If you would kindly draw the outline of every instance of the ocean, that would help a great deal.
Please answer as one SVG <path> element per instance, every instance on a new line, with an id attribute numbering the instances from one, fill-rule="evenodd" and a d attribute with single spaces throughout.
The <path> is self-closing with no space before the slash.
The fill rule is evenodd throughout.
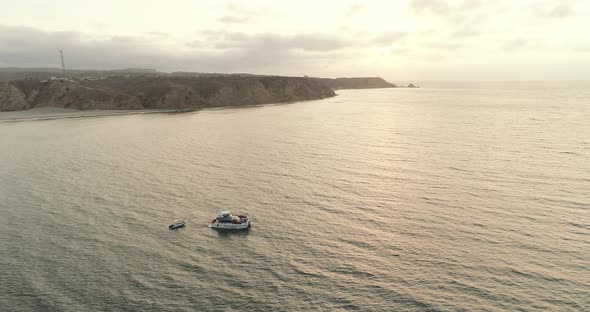
<path id="1" fill-rule="evenodd" d="M 490 82 L 486 83 L 430 83 L 418 89 L 339 90 L 337 97 L 316 101 L 170 114 L 155 114 L 48 120 L 0 121 L 0 311 L 477 311 L 590 311 L 590 82 Z M 220 210 L 248 214 L 254 223 L 250 232 L 226 233 L 206 227 Z M 187 218 L 187 227 L 172 232 L 167 228 L 176 218 Z"/>

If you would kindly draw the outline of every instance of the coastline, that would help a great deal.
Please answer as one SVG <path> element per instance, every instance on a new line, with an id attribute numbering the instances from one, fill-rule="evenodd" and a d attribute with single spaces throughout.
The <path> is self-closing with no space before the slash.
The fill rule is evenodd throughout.
<path id="1" fill-rule="evenodd" d="M 254 76 L 250 77 L 232 76 L 206 77 L 161 77 L 157 76 L 133 77 L 114 76 L 97 79 L 81 79 L 57 78 L 44 81 L 29 79 L 0 83 L 0 111 L 21 111 L 41 107 L 55 107 L 84 110 L 119 111 L 133 111 L 157 109 L 168 110 L 186 110 L 227 106 L 242 106 L 283 102 L 320 99 L 335 96 L 334 91 L 320 81 L 309 78 L 274 76 Z"/>
<path id="2" fill-rule="evenodd" d="M 28 110 L 18 111 L 10 111 L 0 112 L 0 123 L 7 122 L 33 121 L 52 120 L 60 119 L 81 118 L 106 117 L 124 115 L 147 114 L 176 113 L 182 113 L 196 111 L 195 109 L 154 109 L 132 110 L 82 110 L 53 107 L 44 107 L 42 108 L 33 108 Z"/>
<path id="3" fill-rule="evenodd" d="M 326 78 L 276 76 L 246 76 L 236 75 L 214 76 L 147 76 L 117 76 L 76 78 L 55 78 L 43 80 L 30 78 L 0 82 L 0 112 L 15 111 L 27 111 L 37 108 L 52 107 L 85 111 L 101 111 L 86 114 L 69 110 L 44 112 L 41 116 L 37 116 L 37 110 L 22 114 L 3 114 L 0 120 L 75 118 L 91 116 L 102 116 L 148 112 L 177 112 L 220 107 L 232 107 L 302 101 L 323 99 L 335 96 L 334 90 L 353 89 L 393 88 L 399 87 L 378 77 Z"/>
<path id="4" fill-rule="evenodd" d="M 199 108 L 177 109 L 151 109 L 129 110 L 81 110 L 68 108 L 52 107 L 31 108 L 27 110 L 13 111 L 0 111 L 0 123 L 9 122 L 42 121 L 63 119 L 86 118 L 120 116 L 146 114 L 178 114 L 202 111 L 205 110 L 215 110 L 234 109 L 249 108 L 267 106 L 292 104 L 300 102 L 323 100 L 324 99 L 312 99 L 308 100 L 302 100 L 283 102 L 230 106 L 209 107 Z M 338 96 L 337 92 L 333 97 Z"/>
<path id="5" fill-rule="evenodd" d="M 7 82 L 0 85 L 0 122 L 34 121 L 79 118 L 103 117 L 124 115 L 192 112 L 207 109 L 242 108 L 265 105 L 274 105 L 325 99 L 338 96 L 334 90 L 357 89 L 396 88 L 397 86 L 377 77 L 335 78 L 337 79 L 320 78 L 270 76 L 251 76 L 245 77 L 232 75 L 211 77 L 126 77 L 116 76 L 97 79 L 57 79 L 42 81 L 31 79 Z"/>

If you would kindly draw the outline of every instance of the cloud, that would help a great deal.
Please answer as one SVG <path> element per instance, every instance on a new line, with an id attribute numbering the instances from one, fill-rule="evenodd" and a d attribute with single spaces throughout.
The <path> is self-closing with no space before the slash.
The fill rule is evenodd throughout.
<path id="1" fill-rule="evenodd" d="M 145 34 L 154 37 L 163 38 L 167 38 L 171 35 L 163 32 L 159 32 L 153 31 L 152 32 L 148 32 Z"/>
<path id="2" fill-rule="evenodd" d="M 185 46 L 189 48 L 195 48 L 193 49 L 208 47 L 209 45 L 208 41 L 202 40 L 194 40 L 185 43 Z"/>
<path id="3" fill-rule="evenodd" d="M 485 1 L 481 0 L 464 0 L 461 2 L 454 4 L 447 1 L 439 0 L 412 0 L 410 4 L 415 13 L 421 14 L 426 13 L 437 15 L 445 15 L 454 16 L 455 19 L 459 15 L 471 11 L 483 8 L 486 3 Z M 490 1 L 486 2 L 490 3 Z"/>
<path id="4" fill-rule="evenodd" d="M 354 15 L 358 13 L 364 8 L 363 5 L 359 4 L 360 3 L 356 3 L 352 5 L 349 8 L 347 15 L 350 16 Z"/>
<path id="5" fill-rule="evenodd" d="M 296 50 L 318 52 L 331 51 L 346 48 L 350 43 L 338 37 L 322 34 L 303 34 L 288 36 L 269 33 L 263 34 L 249 35 L 242 33 L 224 33 L 221 38 L 214 46 L 219 49 L 256 49 L 287 50 Z"/>
<path id="6" fill-rule="evenodd" d="M 504 51 L 511 52 L 525 52 L 529 55 L 535 54 L 540 55 L 547 53 L 548 51 L 552 51 L 552 53 L 559 53 L 563 51 L 563 47 L 548 43 L 541 38 L 523 38 L 519 37 L 512 40 L 506 41 L 502 47 Z"/>
<path id="7" fill-rule="evenodd" d="M 480 35 L 480 33 L 476 31 L 464 29 L 465 30 L 456 31 L 451 35 L 456 38 L 460 38 L 471 37 Z"/>
<path id="8" fill-rule="evenodd" d="M 545 4 L 541 3 L 533 7 L 533 10 L 536 15 L 540 17 L 551 18 L 562 18 L 566 17 L 570 15 L 572 11 L 569 4 L 561 2 L 556 4 Z"/>
<path id="9" fill-rule="evenodd" d="M 231 3 L 225 6 L 225 15 L 219 18 L 218 21 L 225 24 L 239 24 L 246 23 L 253 18 L 264 14 L 264 9 L 257 9 L 256 6 L 252 6 L 249 2 L 246 7 L 233 3 Z"/>
<path id="10" fill-rule="evenodd" d="M 337 37 L 332 36 L 328 35 L 304 34 L 305 35 L 298 35 L 288 38 L 287 41 L 290 46 L 304 50 L 311 51 L 329 51 L 341 49 L 345 47 L 350 44 L 346 41 Z"/>
<path id="11" fill-rule="evenodd" d="M 509 51 L 516 51 L 523 50 L 527 45 L 528 44 L 526 40 L 519 38 L 508 41 L 504 45 L 504 50 Z"/>
<path id="12" fill-rule="evenodd" d="M 455 50 L 461 47 L 461 45 L 459 44 L 448 43 L 444 42 L 446 43 L 431 43 L 427 45 L 430 51 L 431 50 Z"/>
<path id="13" fill-rule="evenodd" d="M 377 36 L 373 39 L 373 42 L 379 45 L 388 45 L 395 42 L 399 41 L 407 35 L 407 33 L 401 32 L 387 32 Z"/>
<path id="14" fill-rule="evenodd" d="M 59 64 L 58 51 L 63 50 L 66 56 L 66 65 L 73 67 L 93 67 L 97 68 L 114 67 L 124 67 L 131 66 L 141 63 L 147 65 L 160 54 L 166 51 L 154 44 L 153 38 L 124 36 L 96 37 L 88 36 L 81 33 L 72 31 L 48 32 L 28 27 L 0 26 L 0 62 L 17 66 L 50 66 Z"/>
<path id="15" fill-rule="evenodd" d="M 436 14 L 443 15 L 449 12 L 450 7 L 446 2 L 438 0 L 413 0 L 410 4 L 414 11 L 418 13 L 426 13 L 428 12 Z"/>
<path id="16" fill-rule="evenodd" d="M 587 45 L 579 45 L 575 47 L 574 48 L 575 51 L 580 52 L 590 52 L 590 44 L 585 44 Z"/>
<path id="17" fill-rule="evenodd" d="M 185 70 L 208 72 L 247 72 L 291 75 L 301 73 L 312 74 L 317 70 L 347 58 L 356 57 L 353 51 L 346 51 L 353 43 L 328 34 L 303 34 L 287 36 L 275 34 L 248 34 L 236 32 L 202 32 L 198 38 L 181 46 L 167 46 L 152 35 L 138 36 L 93 36 L 78 32 L 50 32 L 28 27 L 0 26 L 0 63 L 4 66 L 39 67 L 59 67 L 59 49 L 64 51 L 67 68 L 90 69 L 110 69 L 134 67 L 145 68 L 154 68 L 166 71 Z M 215 37 L 215 41 L 207 40 L 207 36 Z"/>
<path id="18" fill-rule="evenodd" d="M 220 18 L 219 17 L 219 21 L 223 23 L 244 23 L 248 21 L 249 19 L 249 17 L 245 16 L 233 16 L 227 15 Z"/>
<path id="19" fill-rule="evenodd" d="M 247 34 L 238 32 L 231 32 L 227 33 L 223 33 L 223 37 L 225 40 L 238 41 L 246 41 L 250 39 L 252 39 Z"/>
<path id="20" fill-rule="evenodd" d="M 459 7 L 460 9 L 467 10 L 477 9 L 482 7 L 487 2 L 483 0 L 464 0 L 460 6 Z"/>

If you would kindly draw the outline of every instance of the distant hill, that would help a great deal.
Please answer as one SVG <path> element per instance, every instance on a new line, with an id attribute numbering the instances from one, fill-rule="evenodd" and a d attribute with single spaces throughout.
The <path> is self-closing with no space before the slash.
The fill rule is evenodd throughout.
<path id="1" fill-rule="evenodd" d="M 226 76 L 249 77 L 272 77 L 272 75 L 260 75 L 248 73 L 214 73 L 198 72 L 178 71 L 170 73 L 161 72 L 154 69 L 131 68 L 114 70 L 79 70 L 75 69 L 67 70 L 65 77 L 59 68 L 34 68 L 0 67 L 0 81 L 5 81 L 31 79 L 45 80 L 51 77 L 80 79 L 85 78 L 97 78 L 109 76 L 156 76 L 179 77 L 211 77 Z M 350 78 L 312 78 L 320 81 L 335 90 L 341 89 L 391 88 L 397 86 L 386 81 L 379 77 L 352 77 Z"/>
<path id="2" fill-rule="evenodd" d="M 45 80 L 51 77 L 64 77 L 60 68 L 28 68 L 6 67 L 0 67 L 0 81 L 31 79 Z M 109 70 L 78 70 L 74 69 L 66 71 L 66 76 L 70 78 L 94 78 L 115 75 L 169 75 L 166 73 L 160 72 L 154 69 L 150 69 L 128 68 L 129 69 Z"/>
<path id="3" fill-rule="evenodd" d="M 312 78 L 318 80 L 325 84 L 329 87 L 335 90 L 340 89 L 359 89 L 382 88 L 389 88 L 398 87 L 394 84 L 390 83 L 379 77 L 354 77 L 350 78 Z"/>
<path id="4" fill-rule="evenodd" d="M 169 74 L 170 76 L 189 77 L 202 77 L 223 76 L 266 76 L 264 75 L 259 75 L 247 73 L 213 73 L 197 72 L 193 72 L 177 71 Z"/>

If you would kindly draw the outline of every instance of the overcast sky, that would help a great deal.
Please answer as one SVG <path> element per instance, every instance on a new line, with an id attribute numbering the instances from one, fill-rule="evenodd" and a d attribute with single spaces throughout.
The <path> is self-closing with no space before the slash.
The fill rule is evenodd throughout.
<path id="1" fill-rule="evenodd" d="M 152 68 L 164 71 L 247 72 L 263 74 L 304 75 L 330 77 L 353 76 L 381 76 L 392 81 L 455 80 L 590 80 L 590 0 L 504 0 L 486 1 L 482 0 L 334 1 L 307 0 L 291 1 L 209 1 L 169 0 L 165 1 L 123 0 L 80 1 L 76 0 L 0 0 L 0 67 L 12 66 L 25 67 L 59 67 L 59 48 L 65 51 L 66 67 L 84 69 L 110 69 L 131 67 Z"/>

